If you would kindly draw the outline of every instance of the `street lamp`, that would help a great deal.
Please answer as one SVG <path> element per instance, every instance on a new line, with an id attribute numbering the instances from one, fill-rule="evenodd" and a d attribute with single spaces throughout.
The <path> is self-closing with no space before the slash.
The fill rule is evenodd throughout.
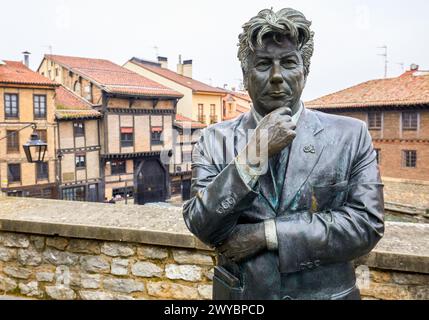
<path id="1" fill-rule="evenodd" d="M 23 148 L 29 163 L 40 163 L 44 162 L 45 155 L 47 148 L 47 143 L 40 140 L 39 136 L 35 130 L 31 135 L 30 139 L 27 143 L 23 145 Z"/>

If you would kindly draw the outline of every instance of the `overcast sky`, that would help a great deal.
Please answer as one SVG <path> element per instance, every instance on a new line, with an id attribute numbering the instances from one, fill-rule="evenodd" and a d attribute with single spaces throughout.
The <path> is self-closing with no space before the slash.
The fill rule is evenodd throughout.
<path id="1" fill-rule="evenodd" d="M 370 79 L 382 78 L 384 74 L 384 59 L 378 55 L 384 51 L 376 47 L 388 45 L 389 76 L 398 76 L 402 71 L 401 62 L 407 68 L 412 63 L 418 63 L 424 69 L 429 69 L 429 0 L 330 0 L 318 1 L 312 0 L 270 1 L 260 0 L 164 0 L 148 1 L 126 0 L 115 1 L 107 0 L 40 0 L 36 1 L 8 0 L 0 3 L 0 30 L 1 34 L 0 59 L 22 60 L 21 52 L 27 50 L 31 52 L 31 67 L 36 70 L 44 54 L 49 52 L 51 47 L 54 54 L 108 59 L 121 65 L 133 56 L 154 60 L 157 54 L 169 57 L 169 67 L 175 71 L 179 53 L 185 59 L 194 59 L 194 78 L 215 86 L 238 85 L 242 78 L 240 66 L 237 57 L 237 38 L 243 24 L 262 9 L 272 7 L 276 10 L 286 7 L 292 7 L 302 11 L 313 24 L 316 48 L 312 63 L 311 71 L 304 94 L 304 100 L 312 99 Z"/>

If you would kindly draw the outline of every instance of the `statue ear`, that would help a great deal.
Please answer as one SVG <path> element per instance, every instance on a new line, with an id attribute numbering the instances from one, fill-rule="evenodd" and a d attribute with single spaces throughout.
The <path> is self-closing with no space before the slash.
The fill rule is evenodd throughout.
<path id="1" fill-rule="evenodd" d="M 247 74 L 243 68 L 242 67 L 243 79 L 243 84 L 245 89 L 248 90 L 248 79 Z"/>

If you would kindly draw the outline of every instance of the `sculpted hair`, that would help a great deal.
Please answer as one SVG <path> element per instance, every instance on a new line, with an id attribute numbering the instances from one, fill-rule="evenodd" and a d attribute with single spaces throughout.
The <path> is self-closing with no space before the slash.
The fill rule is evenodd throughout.
<path id="1" fill-rule="evenodd" d="M 277 41 L 277 35 L 285 36 L 297 45 L 303 58 L 305 76 L 308 76 L 310 67 L 311 59 L 314 49 L 314 32 L 310 31 L 311 22 L 306 19 L 304 15 L 300 12 L 291 8 L 285 8 L 275 12 L 271 9 L 265 9 L 259 12 L 257 16 L 251 18 L 248 22 L 243 25 L 243 31 L 239 36 L 239 44 L 238 59 L 240 60 L 243 71 L 246 74 L 248 70 L 248 58 L 251 52 L 254 52 L 256 46 L 261 47 L 264 36 L 272 34 L 274 41 Z"/>

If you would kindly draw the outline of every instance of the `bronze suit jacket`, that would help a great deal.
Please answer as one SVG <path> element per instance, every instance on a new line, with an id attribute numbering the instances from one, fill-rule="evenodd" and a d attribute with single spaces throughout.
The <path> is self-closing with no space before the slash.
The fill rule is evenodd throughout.
<path id="1" fill-rule="evenodd" d="M 370 252 L 384 234 L 384 210 L 383 189 L 371 138 L 364 122 L 351 118 L 304 109 L 297 124 L 297 135 L 291 146 L 284 184 L 281 193 L 276 196 L 270 172 L 260 177 L 256 187 L 250 189 L 241 178 L 232 159 L 247 145 L 248 131 L 257 127 L 251 112 L 242 115 L 236 119 L 211 126 L 204 130 L 193 152 L 193 172 L 191 198 L 183 207 L 184 219 L 190 231 L 206 244 L 214 247 L 226 240 L 237 224 L 259 223 L 267 219 L 275 219 L 278 241 L 278 251 L 266 251 L 237 265 L 221 257 L 214 281 L 214 299 L 360 299 L 359 291 L 356 287 L 353 260 Z"/>

